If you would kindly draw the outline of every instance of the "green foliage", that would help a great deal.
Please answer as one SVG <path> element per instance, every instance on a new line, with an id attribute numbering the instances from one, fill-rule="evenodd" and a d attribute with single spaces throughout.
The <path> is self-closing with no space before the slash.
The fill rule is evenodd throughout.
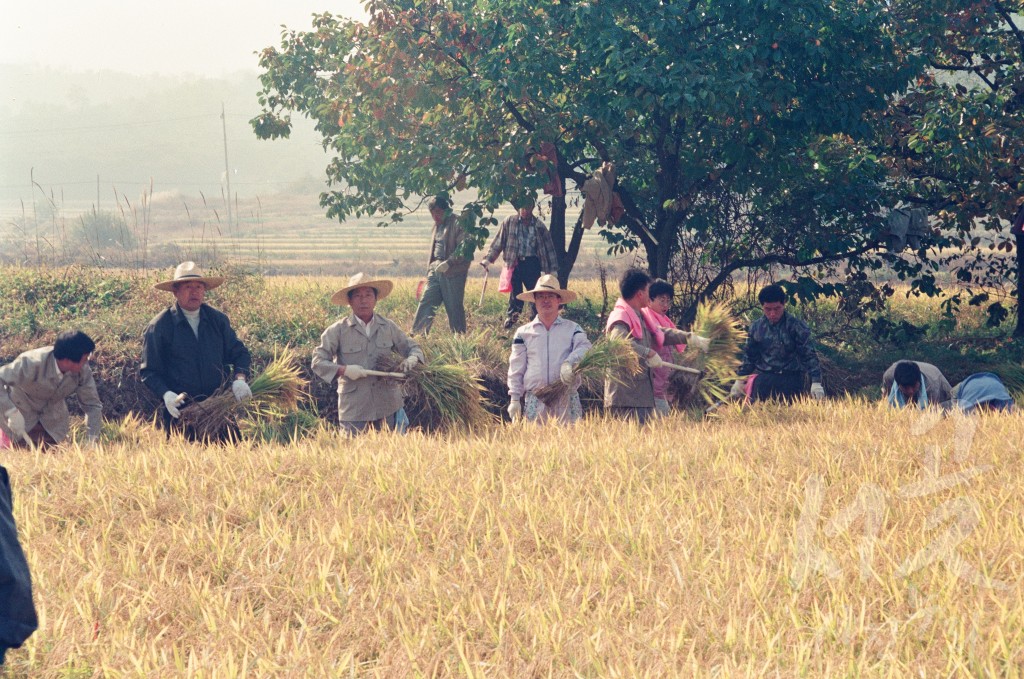
<path id="1" fill-rule="evenodd" d="M 914 280 L 923 294 L 937 294 L 941 289 L 929 271 L 951 269 L 968 297 L 981 288 L 1003 287 L 1017 265 L 1009 255 L 1016 249 L 1008 224 L 1024 201 L 1021 168 L 1024 158 L 1024 42 L 1023 2 L 1017 0 L 903 0 L 894 3 L 892 28 L 898 39 L 927 57 L 931 69 L 919 76 L 913 87 L 876 121 L 875 148 L 890 172 L 890 180 L 913 205 L 927 206 L 934 219 L 936 249 L 917 253 L 924 267 L 900 260 L 895 261 L 900 278 Z M 999 325 L 1009 312 L 1003 304 L 989 305 L 990 322 Z M 1018 334 L 1024 335 L 1024 316 L 1018 299 Z M 1016 252 L 1018 263 L 1024 254 Z"/>
<path id="2" fill-rule="evenodd" d="M 263 112 L 251 122 L 257 134 L 268 139 L 288 135 L 293 112 L 312 117 L 332 157 L 326 172 L 334 187 L 320 198 L 329 215 L 340 218 L 373 214 L 398 220 L 411 197 L 471 187 L 479 196 L 468 208 L 480 243 L 486 236 L 486 215 L 524 190 L 536 191 L 551 180 L 579 189 L 603 160 L 615 162 L 625 213 L 620 223 L 603 231 L 613 250 L 645 249 L 651 272 L 664 277 L 676 253 L 691 253 L 696 302 L 742 268 L 842 259 L 874 244 L 866 231 L 883 201 L 883 169 L 876 157 L 858 144 L 869 130 L 870 113 L 884 109 L 886 97 L 902 90 L 920 64 L 886 33 L 888 2 L 824 3 L 814 0 L 700 0 L 688 3 L 639 3 L 626 0 L 539 4 L 525 0 L 422 3 L 409 0 L 378 0 L 369 4 L 366 24 L 320 14 L 309 31 L 285 30 L 280 45 L 261 52 Z M 554 200 L 552 220 L 563 280 L 576 258 L 571 239 L 565 238 L 565 204 Z"/>
<path id="3" fill-rule="evenodd" d="M 5 293 L 0 299 L 0 341 L 7 335 L 33 336 L 40 333 L 54 334 L 72 320 L 84 321 L 97 313 L 110 313 L 121 308 L 138 289 L 136 281 L 127 277 L 104 274 L 82 266 L 63 270 L 4 268 Z"/>

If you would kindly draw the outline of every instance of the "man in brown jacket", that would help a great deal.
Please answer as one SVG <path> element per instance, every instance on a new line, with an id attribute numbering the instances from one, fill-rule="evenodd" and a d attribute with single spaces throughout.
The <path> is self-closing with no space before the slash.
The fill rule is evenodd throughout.
<path id="1" fill-rule="evenodd" d="M 88 360 L 95 347 L 93 340 L 82 331 L 66 331 L 58 335 L 53 345 L 24 352 L 12 362 L 0 368 L 0 426 L 15 445 L 26 445 L 29 439 L 36 445 L 54 445 L 64 440 L 69 430 L 69 413 L 65 399 L 74 393 L 86 415 L 89 443 L 95 443 L 100 435 L 102 406 Z"/>
<path id="2" fill-rule="evenodd" d="M 320 344 L 313 352 L 312 369 L 325 382 L 338 381 L 338 407 L 340 424 L 347 433 L 356 434 L 367 429 L 396 428 L 397 414 L 403 407 L 401 388 L 397 380 L 379 377 L 368 372 L 376 370 L 378 359 L 395 352 L 404 358 L 400 367 L 404 373 L 425 359 L 417 343 L 406 335 L 394 322 L 374 313 L 376 303 L 389 295 L 394 285 L 388 280 L 374 280 L 360 272 L 350 278 L 348 285 L 334 294 L 331 300 L 335 305 L 352 307 L 351 315 L 331 325 L 322 335 Z"/>
<path id="3" fill-rule="evenodd" d="M 428 266 L 427 281 L 416 312 L 411 333 L 416 334 L 429 332 L 438 306 L 443 302 L 451 331 L 463 334 L 466 330 L 464 294 L 472 252 L 463 252 L 466 242 L 466 235 L 451 210 L 451 201 L 447 195 L 441 194 L 431 199 L 427 205 L 434 222 L 431 240 L 431 250 Z"/>

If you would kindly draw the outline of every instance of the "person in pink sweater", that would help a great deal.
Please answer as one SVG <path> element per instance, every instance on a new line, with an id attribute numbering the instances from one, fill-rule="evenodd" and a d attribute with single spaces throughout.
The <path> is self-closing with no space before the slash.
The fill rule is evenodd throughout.
<path id="1" fill-rule="evenodd" d="M 686 350 L 686 344 L 671 345 L 666 343 L 663 328 L 676 329 L 676 325 L 667 315 L 672 305 L 674 290 L 672 285 L 663 279 L 656 279 L 650 285 L 648 295 L 648 305 L 641 310 L 648 327 L 660 330 L 655 333 L 653 348 L 664 362 L 673 362 L 673 349 L 681 353 Z M 667 390 L 671 369 L 667 367 L 659 367 L 652 370 L 652 379 L 655 403 L 655 412 L 660 416 L 668 415 L 671 410 L 667 395 Z"/>

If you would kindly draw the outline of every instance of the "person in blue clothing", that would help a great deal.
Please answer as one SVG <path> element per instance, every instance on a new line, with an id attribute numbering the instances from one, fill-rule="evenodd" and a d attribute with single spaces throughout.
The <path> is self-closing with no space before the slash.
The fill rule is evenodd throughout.
<path id="1" fill-rule="evenodd" d="M 959 409 L 968 414 L 983 410 L 1006 412 L 1012 412 L 1015 408 L 1015 402 L 998 376 L 989 372 L 981 372 L 970 375 L 953 388 L 953 399 L 948 405 Z"/>

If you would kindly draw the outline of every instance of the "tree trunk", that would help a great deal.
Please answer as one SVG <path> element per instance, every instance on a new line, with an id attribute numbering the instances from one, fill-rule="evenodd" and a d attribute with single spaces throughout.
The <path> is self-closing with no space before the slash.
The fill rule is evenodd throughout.
<path id="1" fill-rule="evenodd" d="M 564 197 L 560 196 L 553 196 L 551 202 L 551 214 L 549 228 L 558 261 L 558 272 L 554 272 L 558 275 L 560 282 L 562 279 L 562 271 L 566 270 L 566 277 L 569 275 L 567 269 L 571 269 L 571 263 L 567 268 L 565 259 L 566 249 L 565 217 L 566 209 L 566 202 Z"/>
<path id="2" fill-rule="evenodd" d="M 1015 329 L 1013 333 L 1013 337 L 1019 339 L 1024 339 L 1024 231 L 1020 231 L 1015 234 L 1016 250 L 1017 278 L 1016 303 L 1017 301 L 1017 321 Z"/>
<path id="3" fill-rule="evenodd" d="M 566 250 L 564 259 L 564 263 L 560 255 L 560 267 L 559 278 L 560 284 L 563 288 L 567 287 L 570 275 L 578 256 L 584 231 L 582 227 L 582 211 L 575 224 L 570 241 Z"/>

